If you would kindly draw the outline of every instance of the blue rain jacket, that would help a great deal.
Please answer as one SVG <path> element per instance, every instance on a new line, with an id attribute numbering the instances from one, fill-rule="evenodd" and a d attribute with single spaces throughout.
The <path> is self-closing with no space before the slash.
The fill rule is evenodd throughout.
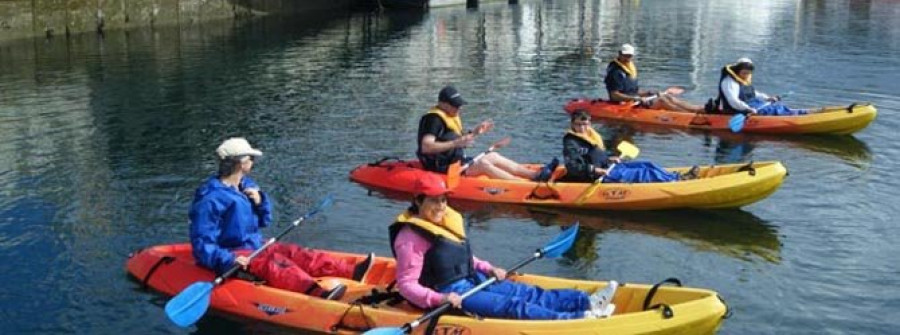
<path id="1" fill-rule="evenodd" d="M 679 173 L 670 172 L 659 166 L 651 162 L 643 161 L 627 161 L 615 165 L 608 173 L 607 177 L 603 179 L 603 183 L 638 183 L 669 182 L 679 180 Z"/>
<path id="2" fill-rule="evenodd" d="M 224 184 L 214 175 L 208 179 L 196 190 L 189 214 L 191 222 L 190 229 L 190 238 L 193 249 L 193 255 L 197 263 L 220 274 L 230 269 L 234 263 L 234 255 L 231 251 L 243 249 L 256 250 L 264 243 L 259 228 L 267 227 L 271 221 L 271 204 L 266 194 L 260 191 L 261 201 L 259 205 L 254 206 L 249 198 L 238 190 Z M 240 190 L 260 187 L 251 179 L 245 176 L 240 182 Z"/>

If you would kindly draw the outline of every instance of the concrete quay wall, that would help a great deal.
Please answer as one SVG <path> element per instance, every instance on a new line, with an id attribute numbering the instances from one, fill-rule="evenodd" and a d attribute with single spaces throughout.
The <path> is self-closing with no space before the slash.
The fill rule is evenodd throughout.
<path id="1" fill-rule="evenodd" d="M 284 15 L 312 11 L 349 9 L 354 0 L 0 0 L 0 41 L 14 39 L 38 36 L 52 37 L 85 32 L 100 32 L 111 29 L 124 29 L 136 27 L 163 25 L 182 25 L 212 20 L 229 19 L 261 15 Z"/>

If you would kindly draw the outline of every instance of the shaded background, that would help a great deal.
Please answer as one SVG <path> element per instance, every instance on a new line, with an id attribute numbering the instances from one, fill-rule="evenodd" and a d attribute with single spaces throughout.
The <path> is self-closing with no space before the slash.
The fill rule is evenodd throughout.
<path id="1" fill-rule="evenodd" d="M 606 124 L 599 129 L 607 136 L 631 136 L 645 157 L 667 166 L 778 159 L 791 171 L 782 188 L 769 198 L 741 210 L 602 213 L 463 204 L 477 253 L 499 265 L 511 264 L 577 219 L 585 226 L 574 249 L 564 260 L 535 262 L 528 271 L 565 277 L 651 283 L 674 275 L 690 286 L 716 289 L 735 311 L 720 333 L 889 333 L 900 326 L 897 257 L 900 248 L 891 218 L 898 216 L 895 172 L 900 154 L 895 136 L 900 56 L 900 4 L 890 1 L 522 1 L 519 5 L 485 4 L 480 9 L 448 8 L 425 13 L 343 14 L 261 19 L 244 24 L 210 23 L 183 29 L 110 31 L 102 39 L 93 34 L 64 38 L 21 40 L 0 45 L 0 236 L 0 328 L 6 333 L 182 333 L 165 319 L 160 296 L 139 290 L 122 269 L 128 253 L 143 246 L 186 241 L 187 210 L 194 188 L 215 169 L 214 148 L 228 136 L 245 136 L 265 152 L 253 175 L 276 202 L 277 225 L 266 232 L 273 236 L 329 191 L 340 201 L 322 217 L 286 238 L 307 246 L 388 255 L 387 226 L 407 203 L 373 194 L 347 180 L 351 168 L 387 155 L 413 156 L 417 118 L 433 104 L 442 85 L 455 84 L 470 103 L 463 112 L 469 125 L 492 117 L 498 126 L 475 146 L 477 151 L 506 134 L 515 139 L 502 153 L 520 161 L 544 162 L 561 151 L 560 139 L 568 121 L 560 108 L 570 98 L 600 95 L 604 65 L 623 41 L 637 45 L 641 81 L 646 88 L 686 85 L 685 98 L 701 103 L 715 94 L 720 66 L 746 55 L 758 63 L 754 85 L 768 93 L 794 92 L 786 102 L 801 107 L 873 101 L 881 115 L 867 130 L 847 137 L 776 137 L 717 134 Z M 285 329 L 207 317 L 192 333 L 285 333 Z"/>

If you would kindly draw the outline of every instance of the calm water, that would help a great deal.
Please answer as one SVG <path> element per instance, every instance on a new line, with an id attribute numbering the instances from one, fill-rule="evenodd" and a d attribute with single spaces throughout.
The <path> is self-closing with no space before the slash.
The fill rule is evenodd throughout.
<path id="1" fill-rule="evenodd" d="M 0 328 L 5 333 L 183 333 L 165 319 L 159 296 L 139 290 L 122 269 L 128 253 L 143 246 L 186 241 L 187 209 L 194 187 L 214 169 L 213 149 L 226 136 L 242 135 L 266 152 L 253 173 L 277 202 L 278 232 L 326 192 L 334 192 L 340 200 L 323 218 L 287 238 L 309 246 L 389 255 L 386 224 L 407 204 L 364 191 L 346 178 L 351 168 L 387 155 L 412 156 L 418 116 L 432 105 L 441 86 L 453 82 L 470 102 L 464 112 L 469 124 L 492 117 L 498 126 L 478 147 L 509 134 L 516 140 L 503 153 L 521 161 L 545 161 L 559 153 L 561 131 L 568 123 L 560 108 L 569 98 L 598 95 L 603 64 L 592 57 L 596 52 L 607 61 L 621 42 L 635 42 L 644 86 L 686 85 L 686 98 L 699 102 L 715 94 L 720 65 L 748 55 L 758 64 L 755 85 L 767 93 L 792 93 L 787 102 L 801 107 L 869 100 L 879 107 L 879 118 L 867 129 L 851 137 L 745 137 L 604 124 L 604 134 L 624 133 L 642 148 L 642 156 L 670 166 L 756 160 L 782 160 L 791 172 L 781 189 L 766 200 L 737 211 L 685 211 L 654 213 L 578 213 L 517 207 L 466 207 L 477 253 L 497 264 L 510 264 L 560 231 L 556 225 L 580 221 L 586 226 L 575 249 L 565 260 L 536 262 L 528 271 L 560 276 L 648 283 L 674 276 L 691 286 L 715 289 L 735 310 L 720 330 L 726 334 L 771 333 L 894 333 L 900 325 L 899 238 L 891 219 L 899 216 L 898 197 L 897 86 L 900 76 L 900 3 L 893 1 L 523 1 L 517 7 L 491 3 L 473 11 L 453 7 L 424 14 L 359 14 L 259 20 L 248 24 L 214 23 L 188 28 L 111 32 L 102 40 L 93 35 L 0 44 L 0 257 Z M 284 332 L 257 324 L 209 318 L 190 331 L 199 333 Z"/>

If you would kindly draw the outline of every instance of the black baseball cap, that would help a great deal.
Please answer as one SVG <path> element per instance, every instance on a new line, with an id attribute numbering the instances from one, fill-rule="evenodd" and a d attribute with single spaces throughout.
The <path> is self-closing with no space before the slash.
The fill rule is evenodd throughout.
<path id="1" fill-rule="evenodd" d="M 447 102 L 455 107 L 459 107 L 468 103 L 461 97 L 459 92 L 452 86 L 446 86 L 439 92 L 438 102 Z"/>

